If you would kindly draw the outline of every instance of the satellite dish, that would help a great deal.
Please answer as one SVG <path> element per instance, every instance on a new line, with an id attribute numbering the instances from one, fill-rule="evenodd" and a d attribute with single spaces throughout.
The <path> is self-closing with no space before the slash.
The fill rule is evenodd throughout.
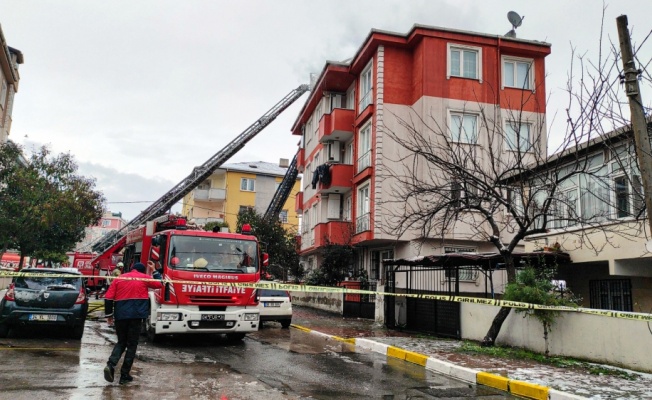
<path id="1" fill-rule="evenodd" d="M 522 17 L 517 13 L 513 11 L 509 11 L 507 15 L 508 20 L 512 25 L 512 29 L 504 36 L 515 38 L 516 36 L 516 28 L 520 27 L 524 18 L 524 16 Z"/>

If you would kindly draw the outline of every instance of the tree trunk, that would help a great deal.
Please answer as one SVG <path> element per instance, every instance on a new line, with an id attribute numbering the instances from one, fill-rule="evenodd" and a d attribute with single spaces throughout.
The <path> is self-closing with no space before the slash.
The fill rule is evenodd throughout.
<path id="1" fill-rule="evenodd" d="M 511 307 L 501 307 L 501 308 L 495 317 L 490 328 L 482 341 L 481 345 L 485 347 L 489 347 L 494 346 L 497 337 L 501 329 L 503 323 L 511 311 Z"/>
<path id="2" fill-rule="evenodd" d="M 492 324 L 484 338 L 481 344 L 482 346 L 489 347 L 494 346 L 497 337 L 501 329 L 502 325 L 511 311 L 511 307 L 501 307 L 501 308 L 494 318 Z M 513 258 L 511 251 L 502 252 L 505 263 L 507 273 L 508 283 L 512 283 L 516 281 L 516 271 Z"/>
<path id="3" fill-rule="evenodd" d="M 18 271 L 22 270 L 24 261 L 24 257 L 22 249 L 19 253 L 20 255 L 19 263 L 18 267 Z"/>
<path id="4" fill-rule="evenodd" d="M 549 350 L 548 337 L 549 325 L 547 322 L 543 322 L 544 333 L 545 349 L 545 354 L 546 358 L 549 357 Z"/>

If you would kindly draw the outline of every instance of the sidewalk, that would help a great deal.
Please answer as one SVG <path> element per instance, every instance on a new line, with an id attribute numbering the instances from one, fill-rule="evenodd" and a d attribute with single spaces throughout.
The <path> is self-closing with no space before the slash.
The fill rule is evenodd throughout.
<path id="1" fill-rule="evenodd" d="M 425 357 L 427 361 L 426 368 L 440 370 L 449 363 L 458 366 L 460 370 L 474 373 L 480 371 L 487 373 L 478 375 L 492 387 L 507 386 L 507 380 L 521 381 L 520 383 L 540 385 L 552 389 L 550 398 L 563 399 L 583 398 L 596 399 L 652 399 L 652 375 L 604 365 L 589 363 L 563 368 L 531 360 L 497 357 L 459 352 L 461 341 L 414 335 L 404 332 L 389 330 L 371 320 L 344 318 L 336 314 L 299 306 L 293 306 L 293 326 L 340 338 L 355 339 L 355 346 L 382 352 L 388 346 L 415 353 L 414 357 L 417 362 Z"/>

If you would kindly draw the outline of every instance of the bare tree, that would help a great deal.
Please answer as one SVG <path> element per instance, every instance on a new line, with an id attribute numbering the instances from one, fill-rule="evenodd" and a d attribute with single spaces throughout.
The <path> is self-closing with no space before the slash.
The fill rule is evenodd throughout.
<path id="1" fill-rule="evenodd" d="M 416 109 L 396 111 L 387 106 L 380 130 L 397 145 L 394 155 L 383 154 L 389 159 L 380 173 L 392 188 L 394 198 L 380 205 L 387 218 L 382 230 L 399 238 L 446 239 L 459 225 L 472 234 L 469 239 L 492 243 L 505 260 L 508 283 L 516 282 L 516 269 L 512 254 L 526 237 L 558 229 L 575 236 L 574 242 L 597 253 L 607 246 L 615 246 L 614 237 L 633 239 L 645 234 L 645 227 L 641 220 L 644 208 L 640 179 L 627 119 L 627 101 L 620 85 L 619 52 L 612 42 L 608 56 L 600 55 L 595 63 L 574 52 L 567 85 L 568 106 L 566 110 L 567 128 L 562 142 L 549 153 L 545 119 L 541 114 L 529 113 L 535 100 L 531 90 L 524 90 L 519 103 L 500 108 L 478 102 L 466 104 L 465 110 L 477 116 L 477 126 L 469 125 L 460 119 L 448 118 L 439 111 L 421 112 Z M 511 308 L 502 307 L 484 338 L 484 344 L 492 346 Z M 613 195 L 616 185 L 628 185 L 632 190 Z M 614 169 L 620 169 L 622 178 L 614 179 Z M 641 66 L 646 67 L 651 61 L 639 60 Z M 544 106 L 536 103 L 534 109 L 546 110 Z M 650 74 L 642 72 L 648 84 Z M 623 223 L 623 216 L 634 217 Z M 618 220 L 620 224 L 610 224 L 610 220 Z"/>

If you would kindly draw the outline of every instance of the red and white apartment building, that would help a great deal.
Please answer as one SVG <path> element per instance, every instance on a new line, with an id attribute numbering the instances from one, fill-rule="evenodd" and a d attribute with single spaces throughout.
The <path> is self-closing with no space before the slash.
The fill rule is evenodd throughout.
<path id="1" fill-rule="evenodd" d="M 545 58 L 550 52 L 550 43 L 443 28 L 416 25 L 406 34 L 372 30 L 352 59 L 342 62 L 327 61 L 292 128 L 292 134 L 301 137 L 298 161 L 299 170 L 304 173 L 303 189 L 296 198 L 297 211 L 302 212 L 300 255 L 308 270 L 321 264 L 321 249 L 329 243 L 355 245 L 357 255 L 351 271 L 367 270 L 370 279 L 382 284 L 384 276 L 382 260 L 452 252 L 493 252 L 497 250 L 490 243 L 472 240 L 462 225 L 443 238 L 428 238 L 426 247 L 410 246 L 421 239 L 416 231 L 396 238 L 382 228 L 389 223 L 386 201 L 392 198 L 392 160 L 399 151 L 399 145 L 388 138 L 388 130 L 400 134 L 401 127 L 397 118 L 409 118 L 416 113 L 419 117 L 410 120 L 434 120 L 440 126 L 444 126 L 464 145 L 482 146 L 487 143 L 489 132 L 480 122 L 480 110 L 498 115 L 507 130 L 515 107 L 521 111 L 521 136 L 529 129 L 528 120 L 545 128 Z M 478 286 L 477 276 L 466 279 L 468 285 Z M 547 133 L 538 131 L 537 138 L 546 141 Z M 545 153 L 546 142 L 538 146 Z M 470 137 L 474 138 L 474 143 L 464 142 Z M 506 155 L 510 152 L 509 146 L 504 146 Z M 466 135 L 460 134 L 464 126 Z"/>

